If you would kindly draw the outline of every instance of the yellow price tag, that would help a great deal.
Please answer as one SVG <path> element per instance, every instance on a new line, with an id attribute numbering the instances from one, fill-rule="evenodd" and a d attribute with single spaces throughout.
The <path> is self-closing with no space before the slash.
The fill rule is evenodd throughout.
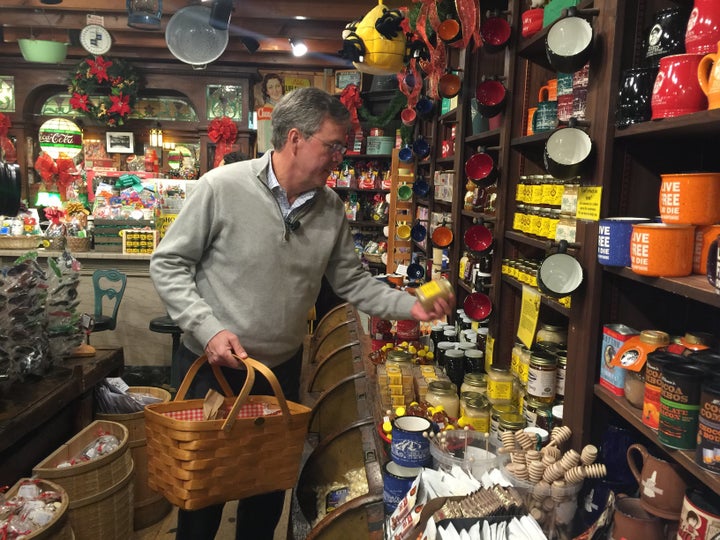
<path id="1" fill-rule="evenodd" d="M 595 220 L 599 220 L 602 194 L 602 186 L 580 186 L 578 193 L 576 216 L 578 219 Z"/>

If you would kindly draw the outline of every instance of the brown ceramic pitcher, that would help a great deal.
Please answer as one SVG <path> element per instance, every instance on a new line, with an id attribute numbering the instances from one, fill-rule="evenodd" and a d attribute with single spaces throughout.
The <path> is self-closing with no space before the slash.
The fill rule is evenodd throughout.
<path id="1" fill-rule="evenodd" d="M 661 459 L 652 456 L 642 444 L 634 444 L 628 447 L 627 456 L 629 468 L 639 484 L 640 500 L 644 509 L 654 515 L 671 520 L 679 520 L 685 492 L 687 488 L 686 484 L 679 474 L 677 466 Z M 637 453 L 642 460 L 640 469 L 633 454 Z"/>
<path id="2" fill-rule="evenodd" d="M 637 498 L 632 498 L 620 493 L 616 499 L 613 517 L 613 526 L 611 538 L 613 540 L 630 539 L 663 540 L 663 526 L 661 520 L 657 517 L 647 512 L 643 507 L 641 500 Z"/>

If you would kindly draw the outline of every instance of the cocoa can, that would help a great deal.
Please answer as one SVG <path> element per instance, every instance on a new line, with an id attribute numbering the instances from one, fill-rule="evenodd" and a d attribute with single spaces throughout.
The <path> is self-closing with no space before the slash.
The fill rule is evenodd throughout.
<path id="1" fill-rule="evenodd" d="M 685 363 L 678 365 L 673 364 L 662 367 L 658 438 L 659 442 L 671 448 L 689 450 L 696 448 L 700 404 L 701 385 L 706 375 L 705 371 L 695 365 Z"/>
<path id="2" fill-rule="evenodd" d="M 700 401 L 699 421 L 696 454 L 695 458 L 698 465 L 714 473 L 720 473 L 720 380 L 711 380 L 702 385 Z"/>
<path id="3" fill-rule="evenodd" d="M 662 367 L 668 365 L 677 365 L 686 362 L 686 358 L 679 354 L 675 354 L 657 350 L 648 354 L 645 371 L 644 397 L 642 411 L 642 422 L 647 426 L 657 431 L 659 424 L 660 398 L 662 379 Z"/>

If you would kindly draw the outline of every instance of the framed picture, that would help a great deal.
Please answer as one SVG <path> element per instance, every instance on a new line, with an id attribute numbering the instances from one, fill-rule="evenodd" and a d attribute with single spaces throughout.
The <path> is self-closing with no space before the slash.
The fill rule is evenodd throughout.
<path id="1" fill-rule="evenodd" d="M 335 72 L 335 93 L 341 93 L 344 88 L 350 84 L 355 84 L 359 90 L 361 90 L 362 78 L 362 74 L 356 70 L 339 70 Z"/>
<path id="2" fill-rule="evenodd" d="M 106 145 L 107 153 L 134 153 L 134 134 L 131 132 L 106 132 Z"/>

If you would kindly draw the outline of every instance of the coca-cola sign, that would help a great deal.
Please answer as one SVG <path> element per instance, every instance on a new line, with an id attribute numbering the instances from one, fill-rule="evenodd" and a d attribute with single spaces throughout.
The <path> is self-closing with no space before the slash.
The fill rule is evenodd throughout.
<path id="1" fill-rule="evenodd" d="M 54 118 L 42 124 L 38 133 L 38 140 L 41 149 L 56 160 L 61 154 L 69 158 L 73 158 L 82 151 L 82 145 L 83 137 L 82 132 L 76 124 L 69 120 L 61 118 Z"/>

